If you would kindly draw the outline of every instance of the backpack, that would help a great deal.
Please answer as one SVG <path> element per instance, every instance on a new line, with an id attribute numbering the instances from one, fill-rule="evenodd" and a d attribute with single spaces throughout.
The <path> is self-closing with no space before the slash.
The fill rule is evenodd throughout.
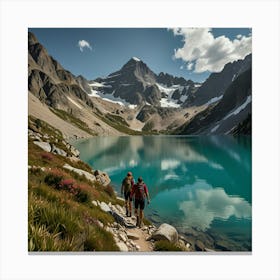
<path id="1" fill-rule="evenodd" d="M 123 180 L 124 192 L 126 193 L 130 191 L 131 190 L 132 182 L 131 184 L 131 180 L 128 176 Z"/>
<path id="2" fill-rule="evenodd" d="M 145 199 L 145 196 L 144 183 L 137 183 L 135 187 L 135 198 L 137 199 L 141 199 L 141 200 Z"/>

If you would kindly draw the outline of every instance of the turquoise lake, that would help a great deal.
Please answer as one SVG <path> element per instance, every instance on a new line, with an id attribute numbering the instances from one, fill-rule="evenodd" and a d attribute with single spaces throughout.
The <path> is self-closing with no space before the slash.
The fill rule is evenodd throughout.
<path id="1" fill-rule="evenodd" d="M 120 194 L 121 181 L 128 171 L 132 172 L 135 179 L 142 176 L 149 190 L 151 198 L 151 204 L 145 207 L 145 215 L 157 225 L 164 222 L 174 225 L 181 234 L 191 234 L 194 239 L 198 236 L 203 236 L 204 242 L 210 246 L 223 250 L 242 251 L 251 251 L 252 227 L 252 166 L 251 137 L 211 136 L 190 137 L 186 136 L 123 136 L 121 137 L 95 137 L 73 143 L 75 147 L 79 149 L 81 159 L 91 165 L 93 169 L 97 169 L 107 172 L 116 191 Z"/>

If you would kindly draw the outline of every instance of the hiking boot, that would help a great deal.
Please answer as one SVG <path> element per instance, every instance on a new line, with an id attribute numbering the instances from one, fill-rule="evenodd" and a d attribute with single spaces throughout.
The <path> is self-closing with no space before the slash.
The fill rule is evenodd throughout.
<path id="1" fill-rule="evenodd" d="M 137 228 L 139 225 L 139 221 L 140 223 L 139 217 L 137 215 L 136 226 Z"/>

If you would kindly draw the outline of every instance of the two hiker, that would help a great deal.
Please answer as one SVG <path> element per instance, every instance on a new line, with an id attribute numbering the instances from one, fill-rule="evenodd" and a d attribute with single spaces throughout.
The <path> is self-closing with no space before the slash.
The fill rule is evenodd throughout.
<path id="1" fill-rule="evenodd" d="M 147 203 L 149 204 L 150 203 L 150 199 L 147 187 L 142 178 L 143 177 L 139 177 L 137 182 L 136 185 L 133 178 L 131 172 L 128 172 L 127 176 L 124 179 L 122 183 L 122 187 L 121 191 L 123 195 L 123 192 L 125 197 L 126 212 L 128 217 L 131 217 L 131 202 L 133 197 L 135 197 L 134 203 L 135 215 L 137 219 L 136 226 L 141 227 L 143 224 L 144 213 L 143 211 L 145 207 L 145 198 L 147 198 Z M 129 189 L 129 178 L 131 183 Z"/>

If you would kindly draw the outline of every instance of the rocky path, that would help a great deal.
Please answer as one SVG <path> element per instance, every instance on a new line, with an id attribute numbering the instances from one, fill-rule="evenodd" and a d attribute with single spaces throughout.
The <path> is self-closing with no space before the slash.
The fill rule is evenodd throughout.
<path id="1" fill-rule="evenodd" d="M 150 242 L 146 240 L 149 236 L 143 227 L 143 229 L 136 228 L 132 228 L 127 230 L 129 237 L 129 234 L 136 235 L 140 238 L 139 239 L 134 241 L 136 245 L 140 246 L 138 247 L 140 252 L 149 252 L 153 251 L 153 247 L 151 243 L 152 242 Z"/>

